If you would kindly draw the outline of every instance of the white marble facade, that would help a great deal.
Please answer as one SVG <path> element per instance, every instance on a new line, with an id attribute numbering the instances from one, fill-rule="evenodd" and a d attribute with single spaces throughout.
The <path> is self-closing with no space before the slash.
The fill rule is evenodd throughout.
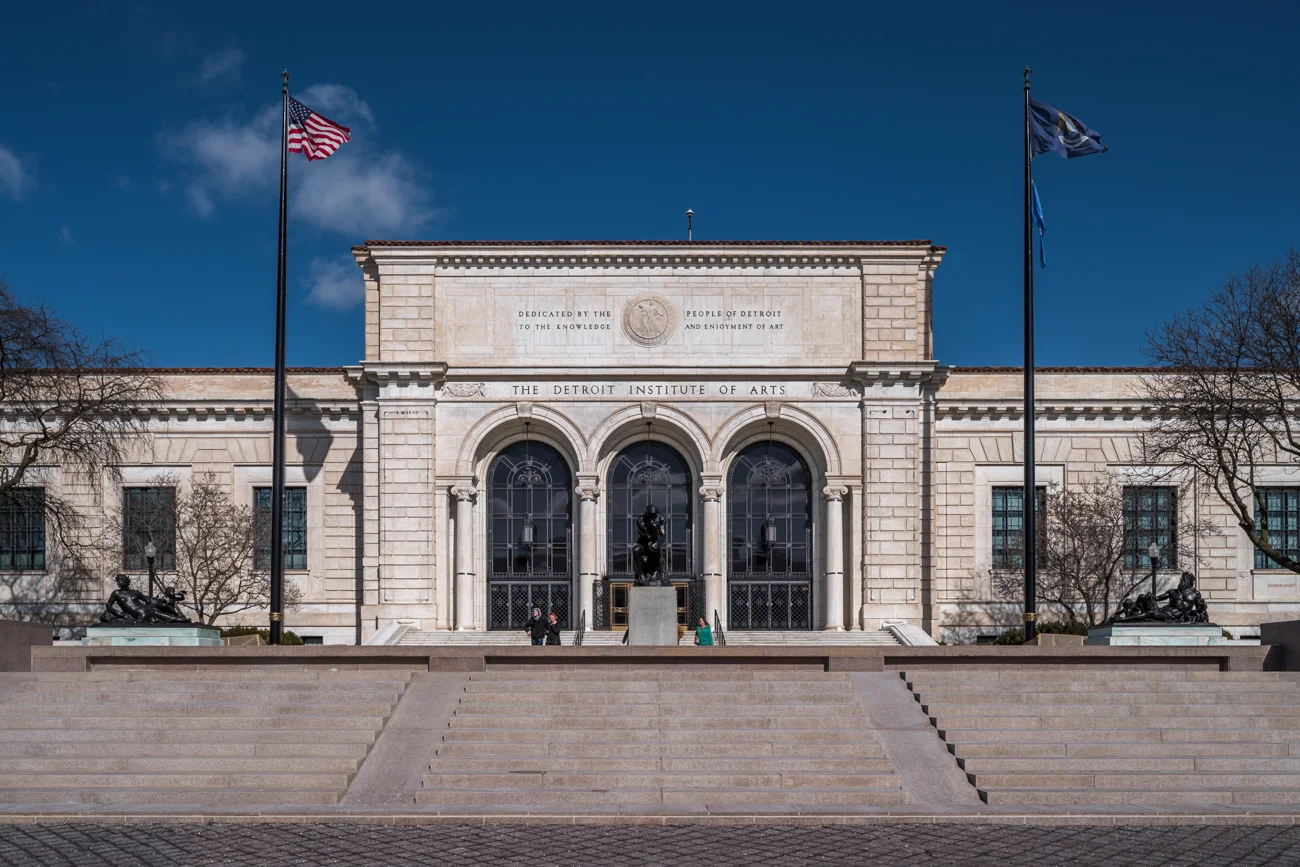
<path id="1" fill-rule="evenodd" d="M 706 610 L 728 615 L 728 473 L 740 449 L 770 437 L 797 451 L 812 478 L 813 629 L 874 629 L 887 620 L 908 620 L 943 638 L 966 638 L 1018 620 L 1016 601 L 992 599 L 989 577 L 989 492 L 994 484 L 1017 483 L 1022 449 L 1018 370 L 950 368 L 937 363 L 931 329 L 932 284 L 945 248 L 919 242 L 551 243 L 373 242 L 352 249 L 365 280 L 365 359 L 355 366 L 290 373 L 289 478 L 308 488 L 308 569 L 297 576 L 307 600 L 286 618 L 290 629 L 331 642 L 352 642 L 400 620 L 424 629 L 485 629 L 488 625 L 486 471 L 497 453 L 526 436 L 562 454 L 572 479 L 573 614 L 598 606 L 592 591 L 608 564 L 605 496 L 611 463 L 623 447 L 648 438 L 670 445 L 687 461 L 691 479 L 691 570 L 703 584 Z M 270 442 L 270 371 L 187 370 L 167 372 L 174 398 L 154 422 L 155 440 L 123 477 L 144 478 L 156 470 L 216 469 L 241 499 L 266 475 Z M 1143 424 L 1130 370 L 1046 370 L 1039 376 L 1039 479 L 1068 485 L 1093 474 L 1134 472 L 1133 438 Z M 1202 543 L 1201 585 L 1220 624 L 1247 626 L 1293 614 L 1300 604 L 1294 575 L 1254 571 L 1250 547 L 1209 494 L 1194 492 L 1181 508 L 1222 523 L 1224 534 Z"/>

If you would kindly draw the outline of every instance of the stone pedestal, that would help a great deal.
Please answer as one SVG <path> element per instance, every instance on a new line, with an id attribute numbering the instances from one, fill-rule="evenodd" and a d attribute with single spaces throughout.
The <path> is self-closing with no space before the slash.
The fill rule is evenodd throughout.
<path id="1" fill-rule="evenodd" d="M 1091 646 L 1101 645 L 1112 646 L 1204 646 L 1226 644 L 1229 640 L 1224 637 L 1222 628 L 1214 624 L 1175 624 L 1146 623 L 1142 624 L 1121 624 L 1091 627 L 1083 644 Z"/>
<path id="2" fill-rule="evenodd" d="M 629 594 L 629 626 L 628 645 L 633 646 L 674 646 L 678 645 L 676 591 L 673 586 L 663 587 L 631 587 Z"/>
<path id="3" fill-rule="evenodd" d="M 85 644 L 92 646 L 155 646 L 220 647 L 224 645 L 219 628 L 198 624 L 159 624 L 155 625 L 93 625 L 86 628 Z"/>

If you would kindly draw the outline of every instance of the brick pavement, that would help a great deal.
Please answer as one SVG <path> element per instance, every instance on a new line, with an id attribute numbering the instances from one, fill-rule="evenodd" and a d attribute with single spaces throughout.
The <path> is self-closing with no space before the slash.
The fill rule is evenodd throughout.
<path id="1" fill-rule="evenodd" d="M 985 825 L 905 825 L 856 827 L 638 826 L 395 826 L 308 824 L 104 825 L 88 824 L 0 825 L 0 863 L 14 867 L 129 867 L 140 865 L 220 865 L 271 867 L 278 865 L 474 865 L 527 865 L 533 867 L 596 865 L 705 865 L 725 867 L 780 863 L 787 865 L 1051 865 L 1196 865 L 1202 867 L 1300 864 L 1300 828 L 1223 826 L 1139 828 L 1093 827 L 1024 827 Z"/>

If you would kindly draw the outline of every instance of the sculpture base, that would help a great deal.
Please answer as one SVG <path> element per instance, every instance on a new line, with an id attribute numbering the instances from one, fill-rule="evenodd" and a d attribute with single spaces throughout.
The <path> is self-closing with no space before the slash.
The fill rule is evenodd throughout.
<path id="1" fill-rule="evenodd" d="M 629 591 L 629 611 L 628 644 L 634 646 L 674 646 L 678 645 L 677 626 L 677 600 L 676 589 L 671 586 L 664 587 L 634 586 Z"/>
<path id="2" fill-rule="evenodd" d="M 1090 627 L 1084 645 L 1167 647 L 1172 646 L 1205 646 L 1226 644 L 1229 639 L 1225 638 L 1221 627 L 1214 624 L 1165 624 L 1156 622 L 1152 623 L 1118 624 Z"/>
<path id="3" fill-rule="evenodd" d="M 98 624 L 86 627 L 85 644 L 91 646 L 136 646 L 217 647 L 224 646 L 219 628 L 200 624 L 151 624 L 129 625 Z"/>

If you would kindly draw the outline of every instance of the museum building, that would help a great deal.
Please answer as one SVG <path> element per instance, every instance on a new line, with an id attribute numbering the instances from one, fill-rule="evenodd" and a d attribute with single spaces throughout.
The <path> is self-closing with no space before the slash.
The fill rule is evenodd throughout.
<path id="1" fill-rule="evenodd" d="M 665 572 L 677 590 L 680 623 L 715 617 L 732 631 L 878 630 L 889 621 L 914 624 L 942 640 L 966 640 L 1019 622 L 1019 600 L 995 597 L 990 573 L 1014 560 L 1022 498 L 1021 373 L 1012 368 L 955 368 L 940 364 L 932 335 L 933 281 L 946 249 L 926 241 L 732 242 L 513 242 L 372 241 L 352 249 L 365 285 L 365 358 L 351 367 L 292 369 L 288 379 L 286 562 L 303 601 L 286 615 L 287 627 L 313 641 L 352 644 L 398 624 L 417 630 L 519 630 L 533 607 L 556 612 L 565 628 L 626 629 L 636 518 L 652 503 L 666 517 Z M 1268 568 L 1210 493 L 1142 467 L 1134 442 L 1145 421 L 1133 369 L 1046 369 L 1038 377 L 1037 482 L 1067 486 L 1105 473 L 1119 478 L 1131 495 L 1134 559 L 1156 541 L 1164 574 L 1193 569 L 1218 623 L 1247 632 L 1264 620 L 1295 616 L 1296 575 Z M 163 370 L 170 396 L 150 417 L 151 442 L 92 499 L 124 527 L 123 561 L 104 564 L 105 585 L 115 571 L 142 572 L 144 563 L 129 541 L 139 505 L 164 503 L 197 472 L 214 471 L 237 500 L 260 510 L 269 507 L 272 377 L 268 369 Z M 30 592 L 60 568 L 39 527 L 12 515 L 0 540 L 0 572 L 22 573 L 13 593 Z M 1171 539 L 1179 521 L 1218 522 L 1223 532 L 1197 542 L 1196 563 L 1179 563 Z M 1281 497 L 1300 511 L 1300 483 L 1289 466 L 1274 469 Z M 174 568 L 174 549 L 158 539 L 158 568 Z M 57 466 L 37 477 L 59 486 Z"/>

